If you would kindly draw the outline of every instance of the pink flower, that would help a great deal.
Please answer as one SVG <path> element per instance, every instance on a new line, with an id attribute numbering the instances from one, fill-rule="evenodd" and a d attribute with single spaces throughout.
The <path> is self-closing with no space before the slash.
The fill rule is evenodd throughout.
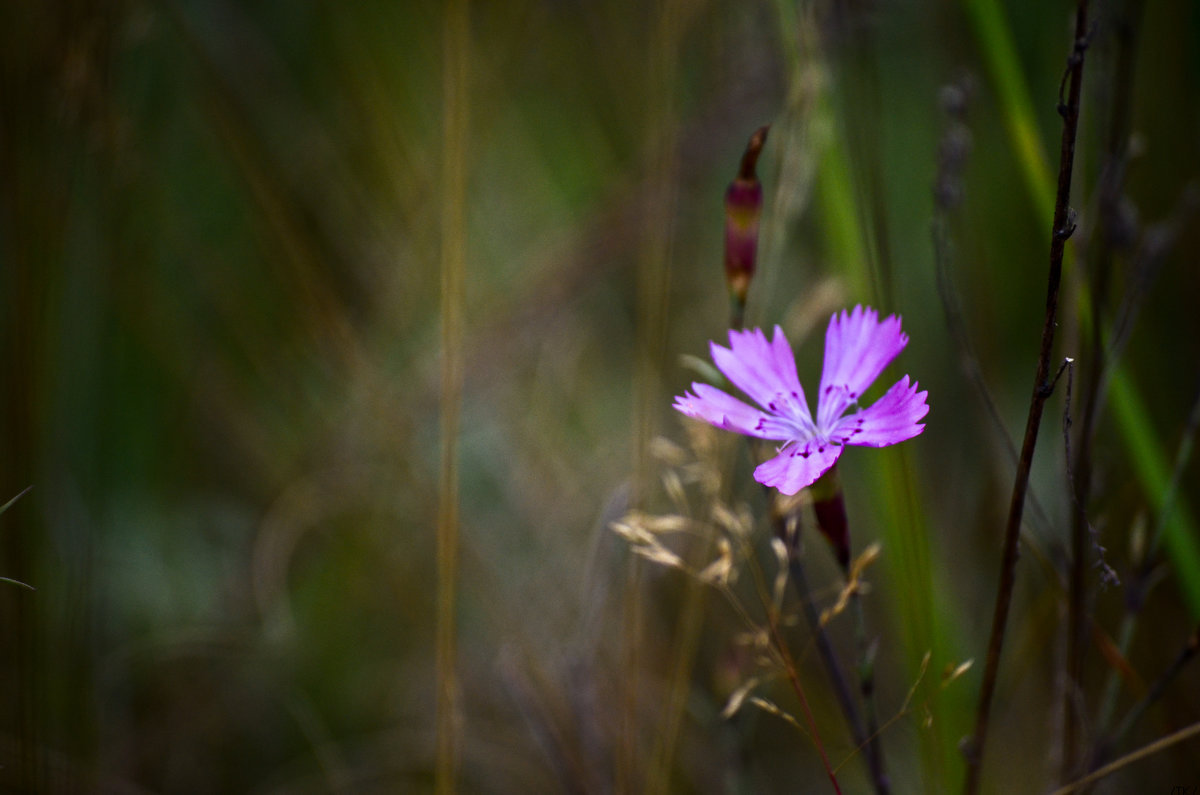
<path id="1" fill-rule="evenodd" d="M 826 334 L 825 356 L 815 420 L 812 416 L 797 374 L 793 352 L 778 325 L 770 342 L 761 330 L 729 331 L 730 348 L 711 343 L 712 360 L 728 379 L 762 408 L 756 408 L 708 384 L 692 383 L 692 392 L 676 398 L 674 407 L 682 413 L 724 429 L 764 439 L 783 442 L 774 457 L 755 468 L 754 479 L 789 496 L 812 484 L 835 464 L 845 445 L 887 446 L 915 437 L 925 429 L 919 421 L 928 413 L 927 394 L 905 375 L 871 406 L 859 409 L 856 401 L 906 345 L 909 337 L 901 331 L 901 319 L 893 315 L 879 322 L 876 310 L 857 305 L 852 312 L 832 315 Z"/>

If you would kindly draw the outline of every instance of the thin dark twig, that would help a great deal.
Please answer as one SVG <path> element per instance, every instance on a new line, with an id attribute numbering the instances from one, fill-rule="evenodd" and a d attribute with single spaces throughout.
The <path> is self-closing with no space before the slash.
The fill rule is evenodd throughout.
<path id="1" fill-rule="evenodd" d="M 1046 304 L 1042 335 L 1023 444 L 1013 488 L 1006 525 L 999 583 L 974 731 L 965 749 L 967 767 L 964 792 L 971 795 L 978 792 L 991 708 L 1009 611 L 1015 584 L 1015 572 L 1018 556 L 1021 521 L 1036 442 L 1045 403 L 1051 392 L 1048 379 L 1053 346 L 1065 243 L 1076 227 L 1069 202 L 1086 42 L 1082 35 L 1087 29 L 1088 0 L 1080 0 L 1077 7 L 1075 27 L 1076 38 L 1068 66 L 1068 99 L 1058 108 L 1064 120 L 1062 136 L 1056 203 L 1053 222 Z"/>
<path id="2" fill-rule="evenodd" d="M 812 635 L 812 641 L 816 647 L 856 747 L 861 747 L 867 742 L 868 736 L 865 731 L 850 688 L 830 639 L 812 601 L 811 591 L 800 553 L 798 518 L 794 513 L 789 514 L 775 510 L 776 498 L 772 490 L 764 486 L 772 528 L 775 535 L 784 545 L 787 551 L 789 577 Z M 885 776 L 871 764 L 873 781 L 886 780 Z M 756 445 L 750 444 L 751 454 L 758 458 Z M 783 643 L 779 638 L 777 646 Z"/>
<path id="3" fill-rule="evenodd" d="M 950 245 L 944 218 L 935 218 L 933 230 L 937 285 L 939 296 L 948 330 L 958 349 L 961 366 L 967 378 L 975 388 L 986 413 L 996 431 L 1015 466 L 1018 459 L 1018 451 L 1012 438 L 1004 427 L 1004 421 L 987 384 L 976 353 L 967 333 L 960 303 L 949 273 Z"/>
<path id="4" fill-rule="evenodd" d="M 1064 722 L 1061 751 L 1061 782 L 1066 783 L 1077 775 L 1080 727 L 1085 709 L 1081 684 L 1088 636 L 1087 564 L 1089 542 L 1098 559 L 1102 586 L 1118 582 L 1117 577 L 1105 560 L 1096 530 L 1089 521 L 1087 511 L 1093 484 L 1093 444 L 1107 389 L 1109 358 L 1103 331 L 1115 248 L 1128 246 L 1136 226 L 1120 199 L 1127 163 L 1132 86 L 1134 27 L 1131 21 L 1139 12 L 1129 8 L 1129 16 L 1119 15 L 1112 25 L 1117 49 L 1112 77 L 1112 108 L 1105 141 L 1105 155 L 1097 189 L 1099 223 L 1094 226 L 1093 243 L 1080 258 L 1082 268 L 1090 270 L 1088 285 L 1091 307 L 1085 386 L 1081 399 L 1082 419 L 1076 450 L 1072 456 L 1069 432 L 1064 427 L 1065 453 L 1068 476 L 1068 490 L 1072 496 L 1071 547 L 1068 594 L 1067 646 L 1062 694 Z"/>
<path id="5" fill-rule="evenodd" d="M 884 766 L 880 744 L 875 736 L 876 732 L 870 731 L 865 727 L 859 714 L 853 694 L 831 641 L 813 602 L 805 568 L 800 553 L 799 533 L 796 513 L 784 514 L 772 512 L 773 531 L 787 549 L 789 577 L 812 635 L 812 642 L 816 647 L 856 748 L 865 748 L 868 766 L 877 795 L 887 795 L 891 790 Z M 863 685 L 867 690 L 874 690 L 872 685 Z"/>
<path id="6" fill-rule="evenodd" d="M 818 733 L 815 719 L 813 715 L 804 690 L 799 680 L 795 664 L 787 650 L 786 644 L 779 630 L 777 621 L 773 618 L 770 623 L 773 640 L 784 664 L 784 668 L 790 683 L 798 697 L 810 728 L 810 730 L 827 776 L 836 795 L 841 795 L 841 789 L 834 770 Z"/>
<path id="7" fill-rule="evenodd" d="M 1177 449 L 1172 473 L 1158 510 L 1158 515 L 1144 551 L 1133 560 L 1133 572 L 1128 579 L 1125 591 L 1126 613 L 1119 631 L 1118 650 L 1122 657 L 1126 656 L 1131 645 L 1136 626 L 1151 588 L 1162 579 L 1157 551 L 1172 511 L 1184 471 L 1190 461 L 1196 433 L 1200 430 L 1200 388 L 1197 388 Z M 1097 723 L 1101 735 L 1108 725 L 1115 709 L 1119 680 L 1118 672 L 1114 668 L 1105 687 Z M 1099 760 L 1103 756 L 1098 746 L 1092 750 L 1091 760 Z"/>
<path id="8" fill-rule="evenodd" d="M 1066 395 L 1066 401 L 1069 406 L 1072 387 L 1074 366 L 1075 360 L 1070 357 L 1064 357 L 1057 370 L 1053 378 L 1046 385 L 1045 390 L 1046 398 L 1052 394 L 1063 374 L 1067 371 L 1068 377 L 1068 383 Z"/>
<path id="9" fill-rule="evenodd" d="M 866 735 L 853 696 L 831 641 L 821 621 L 812 599 L 805 568 L 799 553 L 799 543 L 793 538 L 789 538 L 786 517 L 779 516 L 773 519 L 776 534 L 784 543 L 788 551 L 789 578 L 792 583 L 802 610 L 813 636 L 813 640 L 831 683 L 836 698 L 845 718 L 855 745 L 860 747 L 866 741 Z"/>
<path id="10" fill-rule="evenodd" d="M 1108 549 L 1100 544 L 1099 532 L 1087 519 L 1086 506 L 1082 501 L 1080 495 L 1073 490 L 1069 490 L 1075 510 L 1081 514 L 1091 543 L 1091 547 L 1096 557 L 1092 567 L 1101 571 L 1101 585 L 1106 586 L 1120 586 L 1120 579 L 1113 567 L 1109 565 L 1104 555 Z M 1063 424 L 1064 454 L 1068 486 L 1075 483 L 1076 473 L 1072 461 L 1071 429 L 1073 424 L 1070 411 L 1072 403 L 1074 360 L 1068 357 L 1064 359 L 1059 372 L 1060 376 L 1063 368 L 1068 368 L 1068 379 L 1064 404 Z"/>
<path id="11" fill-rule="evenodd" d="M 1173 247 L 1185 223 L 1200 205 L 1200 188 L 1190 183 L 1182 193 L 1167 219 L 1147 229 L 1131 264 L 1134 274 L 1132 287 L 1125 292 L 1125 298 L 1117 312 L 1110 339 L 1106 347 L 1100 349 L 1098 333 L 1094 337 L 1094 354 L 1097 360 L 1092 369 L 1093 378 L 1089 385 L 1088 406 L 1090 410 L 1085 417 L 1085 426 L 1081 436 L 1084 441 L 1074 459 L 1090 465 L 1090 439 L 1094 435 L 1095 423 L 1103 407 L 1115 366 L 1123 351 L 1142 303 L 1167 254 Z M 1086 503 L 1085 498 L 1089 490 L 1090 476 L 1085 478 L 1078 470 L 1071 480 L 1077 485 L 1072 493 L 1078 513 Z M 1102 567 L 1102 578 L 1108 581 L 1111 568 L 1102 560 L 1095 564 Z M 1104 551 L 1096 542 L 1096 530 L 1088 525 L 1095 551 Z M 1072 460 L 1069 447 L 1067 451 L 1068 462 Z M 1093 298 L 1093 306 L 1098 307 L 1099 303 Z"/>
<path id="12" fill-rule="evenodd" d="M 1200 734 L 1200 721 L 1158 739 L 1134 751 L 1082 778 L 1053 791 L 1049 795 L 1069 795 L 1095 783 L 1117 771 L 1136 762 L 1163 751 L 1173 746 Z"/>
<path id="13" fill-rule="evenodd" d="M 1071 441 L 1071 411 L 1075 361 L 1067 357 L 1062 366 L 1069 368 L 1062 424 L 1067 491 L 1071 496 L 1073 512 L 1072 556 L 1068 592 L 1068 637 L 1065 674 L 1062 685 L 1063 693 L 1064 727 L 1061 752 L 1061 782 L 1066 783 L 1077 776 L 1077 736 L 1084 709 L 1082 685 L 1082 660 L 1086 638 L 1080 636 L 1088 632 L 1090 622 L 1087 616 L 1085 584 L 1085 548 L 1088 538 L 1097 559 L 1093 567 L 1101 569 L 1101 581 L 1104 585 L 1119 584 L 1119 578 L 1104 557 L 1106 550 L 1100 545 L 1098 533 L 1088 520 L 1086 504 L 1090 481 L 1090 443 L 1096 395 L 1098 364 L 1093 368 L 1088 385 L 1090 397 L 1085 415 L 1084 443 L 1079 458 L 1082 475 L 1073 464 Z M 1096 340 L 1092 351 L 1100 350 Z"/>
<path id="14" fill-rule="evenodd" d="M 820 623 L 808 594 L 810 593 L 798 553 L 798 530 L 794 527 L 790 528 L 787 518 L 772 511 L 771 517 L 775 532 L 788 550 L 789 578 L 798 592 L 803 609 L 813 629 L 814 639 L 841 703 L 856 744 L 861 744 L 862 729 L 844 678 L 828 637 Z M 803 690 L 797 676 L 796 669 L 779 630 L 776 618 L 772 615 L 770 625 L 774 642 L 784 662 L 784 666 L 790 681 L 800 700 L 811 728 L 827 774 L 835 790 L 840 794 L 840 788 L 816 729 L 816 725 Z"/>
<path id="15" fill-rule="evenodd" d="M 834 693 L 848 725 L 855 747 L 867 749 L 866 756 L 875 791 L 881 795 L 891 791 L 874 735 L 866 730 L 859 715 L 852 693 L 831 642 L 812 601 L 811 593 L 803 563 L 798 553 L 798 547 L 784 539 L 788 549 L 789 578 L 793 584 L 807 622 L 813 635 L 813 641 L 829 677 Z"/>
<path id="16" fill-rule="evenodd" d="M 1169 252 L 1200 206 L 1200 186 L 1190 182 L 1184 189 L 1166 219 L 1147 228 L 1130 267 L 1135 275 L 1116 314 L 1107 354 L 1109 360 L 1115 360 L 1122 353 L 1132 331 L 1133 325 L 1148 292 Z"/>
<path id="17" fill-rule="evenodd" d="M 1154 682 L 1145 695 L 1133 706 L 1105 744 L 1097 751 L 1097 756 L 1092 763 L 1093 768 L 1100 766 L 1111 751 L 1145 713 L 1163 694 L 1170 684 L 1190 661 L 1200 653 L 1200 625 L 1189 636 L 1185 644 L 1167 670 Z"/>
<path id="18" fill-rule="evenodd" d="M 947 329 L 956 346 L 963 373 L 975 389 L 987 417 L 1015 468 L 1018 461 L 1018 449 L 1008 430 L 985 377 L 969 335 L 960 300 L 953 280 L 954 246 L 950 230 L 952 213 L 960 206 L 964 195 L 963 172 L 971 144 L 970 130 L 966 123 L 966 108 L 972 89 L 971 78 L 965 77 L 941 89 L 940 100 L 949 121 L 939 144 L 937 172 L 934 183 L 934 212 L 931 231 L 934 252 L 936 285 Z M 1049 527 L 1049 520 L 1032 488 L 1027 498 L 1037 528 Z"/>
<path id="19" fill-rule="evenodd" d="M 876 790 L 879 795 L 887 795 L 890 791 L 890 781 L 886 774 L 875 694 L 874 666 L 878 648 L 878 638 L 868 639 L 865 618 L 860 591 L 856 585 L 851 596 L 854 608 L 857 640 L 859 651 L 859 675 L 860 691 L 865 715 L 866 751 Z"/>

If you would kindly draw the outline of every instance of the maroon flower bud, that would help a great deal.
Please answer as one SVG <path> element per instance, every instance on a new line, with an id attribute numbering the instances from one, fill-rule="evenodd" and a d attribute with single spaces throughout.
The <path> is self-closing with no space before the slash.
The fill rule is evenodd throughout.
<path id="1" fill-rule="evenodd" d="M 848 572 L 851 555 L 851 546 L 848 528 L 848 522 L 842 488 L 835 463 L 811 488 L 813 507 L 817 522 L 817 528 L 828 541 L 843 572 Z"/>
<path id="2" fill-rule="evenodd" d="M 755 130 L 748 143 L 742 158 L 738 174 L 725 193 L 725 253 L 724 262 L 727 281 L 732 296 L 739 305 L 744 304 L 749 285 L 755 272 L 758 232 L 762 203 L 762 187 L 756 175 L 756 164 L 767 136 L 768 125 Z"/>
<path id="3" fill-rule="evenodd" d="M 851 551 L 847 516 L 842 492 L 839 490 L 834 497 L 814 501 L 813 506 L 816 516 L 818 529 L 830 544 L 843 572 L 848 571 Z"/>

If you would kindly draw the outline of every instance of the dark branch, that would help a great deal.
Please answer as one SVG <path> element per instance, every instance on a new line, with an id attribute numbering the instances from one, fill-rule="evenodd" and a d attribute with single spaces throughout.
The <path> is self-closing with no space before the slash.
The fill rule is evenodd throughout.
<path id="1" fill-rule="evenodd" d="M 1069 205 L 1086 39 L 1080 37 L 1087 28 L 1088 0 L 1080 0 L 1077 7 L 1075 28 L 1076 38 L 1064 82 L 1068 100 L 1060 108 L 1064 121 L 1062 135 L 1056 204 L 1053 222 L 1046 304 L 1041 343 L 1021 454 L 1014 482 L 1006 525 L 999 583 L 973 736 L 964 749 L 968 766 L 963 792 L 972 795 L 978 791 L 992 702 L 1015 581 L 1021 522 L 1035 447 L 1047 395 L 1043 392 L 1050 371 L 1065 240 L 1074 227 Z"/>

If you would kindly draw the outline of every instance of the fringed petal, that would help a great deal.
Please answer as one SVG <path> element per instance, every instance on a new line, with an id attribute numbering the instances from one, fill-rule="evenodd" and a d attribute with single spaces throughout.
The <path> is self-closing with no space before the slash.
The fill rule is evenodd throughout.
<path id="1" fill-rule="evenodd" d="M 830 438 L 843 441 L 847 444 L 879 447 L 891 445 L 914 437 L 921 433 L 925 426 L 919 422 L 928 412 L 927 391 L 917 391 L 919 386 L 906 375 L 889 389 L 880 399 L 871 406 L 839 419 L 830 434 Z"/>
<path id="2" fill-rule="evenodd" d="M 762 407 L 774 413 L 795 418 L 803 425 L 811 427 L 811 415 L 797 376 L 794 356 L 781 329 L 776 325 L 773 341 L 769 343 L 761 329 L 729 332 L 730 349 L 712 343 L 711 350 L 713 361 L 731 382 Z"/>
<path id="3" fill-rule="evenodd" d="M 841 414 L 857 401 L 883 370 L 906 346 L 909 337 L 901 331 L 901 319 L 893 314 L 880 322 L 876 310 L 858 305 L 850 312 L 843 311 L 832 316 L 827 331 L 824 363 L 818 398 L 818 425 L 823 428 L 830 428 Z"/>
<path id="4" fill-rule="evenodd" d="M 692 383 L 692 392 L 676 398 L 674 408 L 688 416 L 705 421 L 717 427 L 743 434 L 776 441 L 790 438 L 795 432 L 791 425 L 753 407 L 730 395 L 708 384 Z"/>
<path id="5" fill-rule="evenodd" d="M 758 466 L 754 472 L 755 479 L 764 485 L 776 488 L 785 495 L 792 495 L 809 486 L 834 465 L 843 450 L 842 445 L 814 440 L 810 440 L 787 446 L 775 457 Z"/>

